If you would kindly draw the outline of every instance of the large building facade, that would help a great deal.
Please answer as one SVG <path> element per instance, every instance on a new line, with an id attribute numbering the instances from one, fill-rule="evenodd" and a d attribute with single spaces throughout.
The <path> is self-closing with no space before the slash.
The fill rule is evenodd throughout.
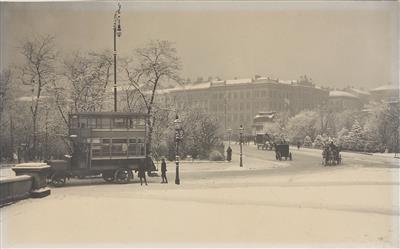
<path id="1" fill-rule="evenodd" d="M 370 92 L 372 96 L 372 100 L 380 102 L 379 101 L 389 102 L 398 101 L 400 97 L 400 89 L 399 85 L 391 84 L 387 85 L 381 86 L 380 87 L 370 90 Z"/>
<path id="2" fill-rule="evenodd" d="M 317 87 L 305 77 L 298 81 L 282 81 L 275 79 L 261 77 L 257 77 L 253 79 L 241 79 L 213 81 L 195 84 L 186 85 L 182 87 L 161 90 L 157 97 L 159 102 L 174 105 L 178 110 L 186 106 L 197 107 L 203 109 L 217 118 L 223 129 L 236 129 L 243 125 L 247 133 L 251 132 L 254 117 L 260 112 L 289 112 L 290 115 L 294 115 L 303 110 L 316 108 L 327 100 L 329 92 Z"/>
<path id="3" fill-rule="evenodd" d="M 363 105 L 363 103 L 360 97 L 345 91 L 340 91 L 336 90 L 334 91 L 330 91 L 329 93 L 328 106 L 330 111 L 340 112 L 346 110 L 361 110 Z"/>

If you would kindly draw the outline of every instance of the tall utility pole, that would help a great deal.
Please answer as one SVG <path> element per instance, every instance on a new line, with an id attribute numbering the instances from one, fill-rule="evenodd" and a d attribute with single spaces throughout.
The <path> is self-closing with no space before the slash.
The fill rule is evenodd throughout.
<path id="1" fill-rule="evenodd" d="M 116 48 L 116 40 L 117 34 L 119 38 L 120 37 L 122 33 L 121 30 L 120 19 L 120 15 L 121 5 L 122 4 L 118 3 L 118 10 L 115 12 L 114 17 L 113 33 L 114 35 L 114 60 L 114 112 L 117 112 L 117 76 L 116 57 L 117 53 Z"/>

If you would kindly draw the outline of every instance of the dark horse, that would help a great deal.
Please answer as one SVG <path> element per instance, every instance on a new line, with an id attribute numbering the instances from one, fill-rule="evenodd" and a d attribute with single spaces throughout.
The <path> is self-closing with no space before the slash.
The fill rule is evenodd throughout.
<path id="1" fill-rule="evenodd" d="M 324 165 L 325 166 L 329 165 L 329 166 L 333 165 L 337 165 L 341 163 L 341 156 L 338 148 L 329 146 L 326 146 L 323 151 L 322 154 L 323 158 L 322 162 Z"/>

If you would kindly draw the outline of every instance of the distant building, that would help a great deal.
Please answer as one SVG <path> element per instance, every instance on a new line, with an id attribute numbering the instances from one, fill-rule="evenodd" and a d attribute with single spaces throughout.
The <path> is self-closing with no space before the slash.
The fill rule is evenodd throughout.
<path id="1" fill-rule="evenodd" d="M 394 84 L 390 85 L 386 85 L 370 90 L 371 95 L 371 99 L 375 101 L 383 101 L 387 102 L 398 101 L 399 99 L 399 86 L 397 85 L 392 85 Z"/>
<path id="2" fill-rule="evenodd" d="M 344 91 L 338 91 L 334 90 L 336 91 L 330 91 L 329 93 L 328 106 L 329 110 L 335 111 L 352 110 L 361 110 L 363 105 L 363 104 L 360 98 L 348 92 Z"/>
<path id="3" fill-rule="evenodd" d="M 160 90 L 159 92 L 158 101 L 173 104 L 178 108 L 185 106 L 195 106 L 202 108 L 216 117 L 222 125 L 225 130 L 229 128 L 234 129 L 238 128 L 242 124 L 247 132 L 251 133 L 253 122 L 253 117 L 260 112 L 289 112 L 292 116 L 303 110 L 315 108 L 325 102 L 328 96 L 327 91 L 317 87 L 305 76 L 298 81 L 285 81 L 258 76 L 253 79 L 218 80 L 195 84 L 186 85 L 182 87 Z"/>
<path id="4" fill-rule="evenodd" d="M 345 91 L 350 93 L 355 96 L 359 98 L 359 99 L 362 103 L 364 105 L 370 102 L 371 98 L 371 94 L 370 92 L 359 89 L 353 87 L 345 89 Z"/>

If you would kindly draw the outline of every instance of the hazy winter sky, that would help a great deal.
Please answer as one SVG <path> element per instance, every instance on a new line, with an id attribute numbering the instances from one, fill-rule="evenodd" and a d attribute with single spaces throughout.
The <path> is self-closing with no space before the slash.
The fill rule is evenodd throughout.
<path id="1" fill-rule="evenodd" d="M 170 2 L 122 1 L 122 11 L 121 15 L 122 35 L 117 42 L 118 54 L 124 56 L 128 55 L 137 47 L 142 46 L 150 39 L 166 39 L 174 42 L 183 63 L 182 76 L 194 79 L 198 77 L 218 76 L 227 79 L 236 77 L 249 78 L 257 74 L 292 80 L 306 73 L 320 85 L 342 87 L 348 85 L 370 88 L 397 82 L 398 74 L 398 2 L 319 2 L 315 1 L 269 2 L 256 1 L 252 2 L 204 1 L 180 2 Z M 113 45 L 112 25 L 114 12 L 117 7 L 117 2 L 35 2 L 31 3 L 1 2 L 1 66 L 15 65 L 18 61 L 17 46 L 25 39 L 37 34 L 52 34 L 56 36 L 57 47 L 65 54 L 78 49 L 83 51 L 92 50 L 112 49 Z"/>

